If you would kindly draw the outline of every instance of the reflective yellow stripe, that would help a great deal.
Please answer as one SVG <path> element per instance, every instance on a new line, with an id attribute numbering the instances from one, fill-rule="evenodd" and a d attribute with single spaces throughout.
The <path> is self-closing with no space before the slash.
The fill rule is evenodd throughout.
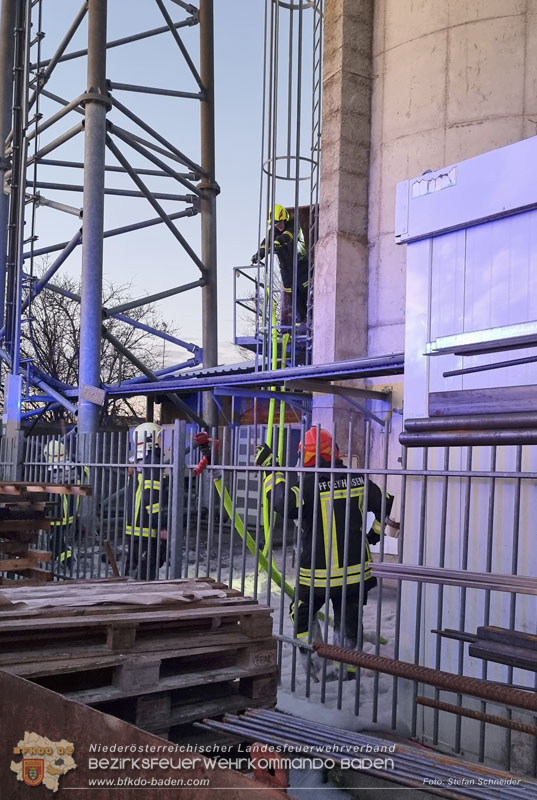
<path id="1" fill-rule="evenodd" d="M 148 512 L 158 514 L 160 510 L 160 503 L 158 502 L 151 505 L 146 505 L 145 507 Z"/>
<path id="2" fill-rule="evenodd" d="M 331 530 L 328 519 L 328 508 L 330 504 L 330 492 L 321 492 L 320 494 L 325 554 L 325 564 L 330 564 L 335 568 L 339 568 L 339 561 L 337 541 L 337 533 L 334 509 L 332 503 L 332 525 Z M 331 554 L 329 551 L 331 548 Z"/>
<path id="3" fill-rule="evenodd" d="M 139 519 L 142 499 L 142 477 L 139 473 L 137 476 L 137 486 L 135 496 L 135 501 L 134 520 L 135 524 Z"/>
<path id="4" fill-rule="evenodd" d="M 156 538 L 158 534 L 158 531 L 154 529 L 144 528 L 141 529 L 137 527 L 133 532 L 133 528 L 131 525 L 127 525 L 125 529 L 126 535 L 130 535 L 146 537 Z"/>
<path id="5" fill-rule="evenodd" d="M 315 569 L 313 575 L 313 586 L 316 588 L 324 588 L 328 583 L 331 587 L 335 587 L 360 583 L 362 576 L 362 572 L 361 565 L 353 565 L 347 569 L 346 576 L 343 568 L 332 570 L 329 576 L 325 569 Z M 310 586 L 312 583 L 312 577 L 311 570 L 306 568 L 301 567 L 299 573 L 299 584 Z M 372 577 L 370 562 L 368 560 L 363 574 L 366 581 Z"/>
<path id="6" fill-rule="evenodd" d="M 267 554 L 270 548 L 270 533 L 271 529 L 270 520 L 270 501 L 267 494 L 272 490 L 274 483 L 274 476 L 276 479 L 276 485 L 279 483 L 285 482 L 285 477 L 283 473 L 277 472 L 278 473 L 267 475 L 264 481 L 263 514 L 264 533 L 265 537 L 264 553 Z M 274 525 L 276 521 L 276 512 L 274 511 L 272 516 Z"/>
<path id="7" fill-rule="evenodd" d="M 300 639 L 307 639 L 308 637 L 308 631 L 304 631 L 306 632 L 298 633 L 297 631 L 297 638 Z"/>
<path id="8" fill-rule="evenodd" d="M 335 576 L 339 567 L 339 558 L 336 523 L 334 507 L 332 505 L 332 528 L 330 529 L 328 518 L 328 508 L 332 497 L 333 501 L 346 499 L 348 493 L 351 498 L 357 498 L 361 510 L 363 505 L 363 486 L 351 488 L 349 494 L 347 488 L 325 491 L 320 493 L 324 543 L 325 551 L 325 562 L 328 566 L 329 562 L 335 570 L 333 568 L 330 575 Z M 331 550 L 331 555 L 329 558 L 329 547 Z"/>
<path id="9" fill-rule="evenodd" d="M 266 493 L 272 490 L 273 486 L 274 475 L 270 474 L 265 478 L 264 483 L 264 489 Z M 285 475 L 281 472 L 275 472 L 276 481 L 276 485 L 279 483 L 285 482 Z"/>
<path id="10" fill-rule="evenodd" d="M 292 293 L 292 288 L 288 288 L 284 287 L 284 292 L 288 293 Z"/>
<path id="11" fill-rule="evenodd" d="M 375 519 L 371 528 L 375 534 L 380 534 L 381 529 L 381 525 L 380 522 Z"/>
<path id="12" fill-rule="evenodd" d="M 160 481 L 148 479 L 144 481 L 144 487 L 143 485 L 144 490 L 149 490 L 153 489 L 156 490 L 160 490 L 161 486 Z"/>
<path id="13" fill-rule="evenodd" d="M 137 477 L 137 487 L 135 497 L 134 519 L 135 523 L 134 526 L 127 524 L 125 530 L 126 535 L 131 535 L 156 538 L 158 531 L 154 528 L 150 528 L 146 527 L 140 528 L 139 524 L 135 524 L 140 520 L 140 514 L 142 502 L 143 490 L 143 483 L 141 473 Z"/>
<path id="14" fill-rule="evenodd" d="M 347 575 L 357 575 L 361 573 L 362 569 L 361 565 L 353 565 L 348 567 L 346 571 Z M 345 568 L 334 568 L 330 570 L 330 577 L 342 577 L 345 573 Z M 326 578 L 328 573 L 326 569 L 319 568 L 314 570 L 314 573 L 316 577 Z M 300 567 L 300 574 L 306 576 L 311 576 L 311 569 Z M 366 564 L 366 569 L 371 567 L 369 560 Z"/>
<path id="15" fill-rule="evenodd" d="M 60 562 L 64 562 L 67 559 L 72 557 L 72 552 L 69 548 L 65 551 L 60 553 L 58 559 Z"/>
<path id="16" fill-rule="evenodd" d="M 315 577 L 313 584 L 314 588 L 326 588 L 327 584 L 332 588 L 335 587 L 341 587 L 344 585 L 349 586 L 355 584 L 359 584 L 361 581 L 361 575 L 355 575 L 353 576 L 348 576 L 346 581 L 342 578 L 335 578 L 331 577 L 328 581 L 326 577 Z M 299 585 L 311 586 L 312 582 L 310 578 L 300 576 L 299 581 Z M 372 577 L 371 570 L 366 570 L 365 575 L 365 580 L 367 581 Z"/>

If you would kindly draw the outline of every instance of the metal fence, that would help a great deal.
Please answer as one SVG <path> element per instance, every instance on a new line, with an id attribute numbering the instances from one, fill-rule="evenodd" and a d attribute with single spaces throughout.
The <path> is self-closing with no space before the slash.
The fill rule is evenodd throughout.
<path id="1" fill-rule="evenodd" d="M 77 440 L 59 437 L 31 437 L 25 442 L 24 479 L 91 483 L 93 496 L 81 501 L 64 533 L 75 557 L 71 563 L 52 561 L 58 578 L 106 577 L 112 574 L 110 551 L 123 575 L 142 568 L 144 578 L 210 576 L 273 607 L 282 704 L 300 713 L 308 702 L 338 711 L 357 727 L 368 729 L 375 723 L 443 750 L 519 772 L 536 772 L 536 737 L 436 708 L 424 707 L 417 699 L 446 700 L 457 708 L 501 715 L 506 721 L 535 722 L 522 711 L 426 687 L 416 681 L 359 668 L 351 673 L 340 662 L 319 661 L 310 646 L 314 640 L 349 644 L 364 652 L 535 691 L 535 671 L 469 656 L 468 637 L 487 624 L 535 634 L 537 582 L 530 537 L 537 508 L 535 446 L 402 448 L 390 445 L 389 425 L 333 430 L 333 441 L 339 443 L 341 462 L 333 448 L 328 465 L 305 467 L 297 453 L 297 442 L 304 439 L 304 428 L 287 428 L 279 443 L 281 466 L 256 467 L 253 460 L 256 447 L 266 439 L 265 428 L 227 428 L 220 432 L 219 451 L 199 478 L 193 473 L 200 456 L 193 444 L 191 427 L 179 422 L 166 430 L 161 450 L 152 449 L 148 463 L 141 465 L 132 458 L 133 447 L 126 434 L 104 433 Z M 149 496 L 149 527 L 159 534 L 147 539 L 147 553 L 133 546 L 133 536 L 126 533 L 130 510 L 134 511 L 133 481 L 141 474 L 159 482 L 162 502 L 157 510 Z M 381 540 L 371 548 L 378 585 L 366 596 L 363 582 L 352 584 L 352 538 L 357 510 L 373 508 L 380 495 L 377 522 L 370 511 L 360 539 L 360 557 L 363 564 L 368 546 L 365 535 L 374 523 Z M 316 549 L 305 534 L 308 519 L 313 530 L 324 526 L 325 568 L 339 570 L 339 588 L 300 584 L 300 568 L 316 566 Z M 298 614 L 289 614 L 295 596 L 307 609 L 307 634 L 300 637 Z M 395 498 L 390 516 L 402 522 L 399 539 L 391 538 L 394 529 L 386 525 L 387 493 Z M 264 483 L 270 476 L 284 499 L 281 506 L 273 490 L 264 503 Z M 324 497 L 311 490 L 313 476 L 322 475 Z M 60 531 L 44 532 L 53 551 Z M 358 446 L 366 455 L 362 465 L 357 459 Z M 55 442 L 65 447 L 53 458 Z"/>

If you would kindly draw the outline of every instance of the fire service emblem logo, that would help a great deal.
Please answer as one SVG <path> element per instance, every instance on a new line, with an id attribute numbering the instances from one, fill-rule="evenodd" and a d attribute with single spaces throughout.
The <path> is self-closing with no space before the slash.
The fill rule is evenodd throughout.
<path id="1" fill-rule="evenodd" d="M 13 749 L 14 756 L 22 756 L 22 760 L 18 761 L 12 760 L 10 768 L 16 774 L 17 780 L 24 782 L 27 786 L 37 786 L 42 784 L 53 792 L 57 792 L 59 788 L 59 781 L 62 776 L 77 766 L 73 758 L 74 744 L 65 740 L 52 741 L 35 733 L 26 731 L 24 737 Z"/>
<path id="2" fill-rule="evenodd" d="M 43 782 L 45 770 L 44 759 L 23 759 L 22 764 L 22 778 L 25 783 L 30 786 L 36 786 Z"/>

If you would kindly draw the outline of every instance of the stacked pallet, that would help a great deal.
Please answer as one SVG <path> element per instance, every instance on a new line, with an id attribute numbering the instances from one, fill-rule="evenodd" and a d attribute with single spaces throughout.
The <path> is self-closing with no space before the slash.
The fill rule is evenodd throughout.
<path id="1" fill-rule="evenodd" d="M 272 636 L 271 610 L 209 578 L 150 582 L 114 580 L 56 583 L 33 588 L 0 588 L 0 669 L 26 678 L 72 699 L 115 715 L 146 730 L 166 737 L 171 729 L 205 717 L 254 706 L 270 707 L 276 703 L 276 642 Z"/>
<path id="2" fill-rule="evenodd" d="M 47 501 L 50 501 L 50 495 L 89 495 L 92 487 L 77 485 L 65 484 L 14 482 L 0 482 L 0 584 L 14 584 L 14 579 L 6 576 L 2 577 L 2 573 L 10 573 L 16 575 L 18 583 L 22 577 L 34 584 L 52 580 L 52 573 L 38 565 L 50 562 L 52 557 L 50 552 L 35 549 L 39 532 L 50 528 L 52 518 L 47 517 Z"/>

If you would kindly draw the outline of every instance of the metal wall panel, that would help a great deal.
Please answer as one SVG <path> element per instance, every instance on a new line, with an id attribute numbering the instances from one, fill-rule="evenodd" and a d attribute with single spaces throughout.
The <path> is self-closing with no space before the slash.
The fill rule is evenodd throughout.
<path id="1" fill-rule="evenodd" d="M 537 321 L 537 212 L 530 207 L 535 201 L 534 180 L 526 158 L 537 148 L 537 142 L 527 140 L 459 164 L 451 182 L 433 184 L 437 177 L 449 173 L 448 168 L 424 177 L 433 181 L 430 193 L 411 195 L 412 180 L 398 193 L 399 220 L 406 215 L 399 239 L 409 241 L 407 249 L 407 282 L 404 419 L 429 417 L 429 394 L 537 385 L 537 363 L 533 363 L 445 378 L 443 372 L 537 355 L 537 346 L 475 355 L 425 355 L 428 345 L 439 337 Z M 537 502 L 537 446 L 514 445 L 505 447 L 426 447 L 407 451 L 406 464 L 416 473 L 407 476 L 403 512 L 403 563 L 471 572 L 537 576 L 537 564 L 532 556 Z M 535 689 L 535 673 L 471 657 L 466 643 L 439 636 L 432 631 L 450 628 L 475 634 L 477 626 L 492 625 L 534 633 L 537 603 L 533 595 L 439 585 L 402 583 L 400 659 L 452 672 Z M 398 713 L 412 720 L 412 732 L 425 742 L 522 771 L 535 763 L 534 742 L 519 735 L 472 720 L 462 720 L 441 712 L 415 708 L 418 685 L 401 681 Z M 484 711 L 485 705 L 458 696 L 457 703 Z M 488 713 L 511 715 L 488 705 Z M 438 699 L 438 691 L 419 691 Z M 497 410 L 510 411 L 505 403 Z"/>

